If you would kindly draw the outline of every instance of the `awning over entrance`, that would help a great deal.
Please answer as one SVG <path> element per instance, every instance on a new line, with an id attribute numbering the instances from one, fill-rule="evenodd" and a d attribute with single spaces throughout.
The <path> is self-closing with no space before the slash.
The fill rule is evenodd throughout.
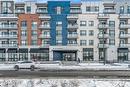
<path id="1" fill-rule="evenodd" d="M 6 51 L 6 49 L 5 48 L 1 48 L 0 51 L 0 53 L 5 53 Z"/>
<path id="2" fill-rule="evenodd" d="M 127 53 L 129 51 L 128 48 L 118 48 L 118 52 Z"/>
<path id="3" fill-rule="evenodd" d="M 28 49 L 26 48 L 20 48 L 19 51 L 19 53 L 28 53 Z"/>
<path id="4" fill-rule="evenodd" d="M 10 48 L 6 51 L 9 53 L 17 53 L 17 48 Z"/>

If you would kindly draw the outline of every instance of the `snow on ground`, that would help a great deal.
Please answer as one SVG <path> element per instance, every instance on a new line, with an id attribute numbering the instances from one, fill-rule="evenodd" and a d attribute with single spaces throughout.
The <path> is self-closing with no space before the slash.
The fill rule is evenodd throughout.
<path id="1" fill-rule="evenodd" d="M 109 80 L 105 79 L 44 79 L 40 78 L 42 79 L 0 79 L 0 87 L 130 87 L 130 80 L 124 80 L 116 79 L 118 80 L 108 79 Z"/>
<path id="2" fill-rule="evenodd" d="M 129 63 L 128 65 L 128 63 L 116 63 L 103 65 L 103 63 L 80 63 L 77 65 L 70 65 L 68 66 L 57 63 L 55 64 L 37 64 L 38 67 L 42 70 L 130 70 L 130 68 L 128 68 Z M 0 70 L 15 70 L 13 68 L 15 64 L 0 64 Z"/>

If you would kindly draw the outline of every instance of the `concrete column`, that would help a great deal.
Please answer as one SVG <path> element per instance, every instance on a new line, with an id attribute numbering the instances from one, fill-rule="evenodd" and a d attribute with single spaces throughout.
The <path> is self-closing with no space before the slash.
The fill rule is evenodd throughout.
<path id="1" fill-rule="evenodd" d="M 31 60 L 30 53 L 30 48 L 28 48 L 28 60 L 30 61 Z"/>
<path id="2" fill-rule="evenodd" d="M 51 50 L 49 50 L 49 61 L 53 61 L 53 51 Z"/>
<path id="3" fill-rule="evenodd" d="M 8 59 L 8 52 L 7 54 L 8 49 L 6 49 L 6 58 L 5 60 L 7 63 Z"/>
<path id="4" fill-rule="evenodd" d="M 128 61 L 130 61 L 130 49 L 129 47 L 128 57 Z"/>
<path id="5" fill-rule="evenodd" d="M 94 57 L 94 61 L 98 62 L 99 60 L 99 53 L 98 48 L 94 48 L 93 57 Z"/>
<path id="6" fill-rule="evenodd" d="M 79 48 L 77 52 L 77 58 L 79 58 L 82 62 L 83 60 L 83 52 L 81 48 Z"/>

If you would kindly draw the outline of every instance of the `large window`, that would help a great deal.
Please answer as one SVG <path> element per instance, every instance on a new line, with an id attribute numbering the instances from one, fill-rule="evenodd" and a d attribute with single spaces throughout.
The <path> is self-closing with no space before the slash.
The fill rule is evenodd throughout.
<path id="1" fill-rule="evenodd" d="M 0 61 L 5 61 L 6 55 L 6 53 L 0 53 Z"/>
<path id="2" fill-rule="evenodd" d="M 99 11 L 99 7 L 97 6 L 96 5 L 94 9 L 96 13 L 97 12 Z"/>
<path id="3" fill-rule="evenodd" d="M 87 45 L 87 41 L 85 40 L 80 40 L 80 45 L 82 46 L 86 46 Z"/>
<path id="4" fill-rule="evenodd" d="M 89 21 L 88 24 L 88 26 L 94 26 L 94 21 Z"/>
<path id="5" fill-rule="evenodd" d="M 86 26 L 86 21 L 80 21 L 80 26 Z"/>
<path id="6" fill-rule="evenodd" d="M 115 39 L 109 39 L 109 45 L 115 45 Z"/>
<path id="7" fill-rule="evenodd" d="M 21 23 L 21 27 L 27 27 L 27 21 L 22 21 Z"/>
<path id="8" fill-rule="evenodd" d="M 10 9 L 11 7 L 11 2 L 8 2 L 4 1 L 6 2 L 2 1 L 2 14 L 5 14 L 12 13 L 12 10 Z"/>
<path id="9" fill-rule="evenodd" d="M 130 6 L 127 6 L 127 13 L 130 14 Z"/>
<path id="10" fill-rule="evenodd" d="M 90 12 L 91 11 L 91 7 L 89 6 L 86 7 L 86 12 Z"/>
<path id="11" fill-rule="evenodd" d="M 93 61 L 94 57 L 93 59 L 93 48 L 83 48 L 83 60 L 86 61 Z"/>
<path id="12" fill-rule="evenodd" d="M 115 27 L 115 21 L 109 21 L 109 26 L 111 27 Z"/>
<path id="13" fill-rule="evenodd" d="M 61 14 L 62 10 L 61 7 L 57 7 L 56 10 L 57 14 Z"/>
<path id="14" fill-rule="evenodd" d="M 31 11 L 31 6 L 27 6 L 27 13 L 30 13 Z"/>
<path id="15" fill-rule="evenodd" d="M 8 53 L 8 61 L 18 61 L 17 53 Z"/>
<path id="16" fill-rule="evenodd" d="M 89 36 L 93 36 L 94 35 L 94 31 L 93 30 L 89 30 Z"/>
<path id="17" fill-rule="evenodd" d="M 121 14 L 124 13 L 124 6 L 120 6 L 120 12 Z"/>
<path id="18" fill-rule="evenodd" d="M 86 36 L 86 30 L 80 30 L 80 36 Z"/>
<path id="19" fill-rule="evenodd" d="M 94 45 L 94 40 L 89 40 L 89 45 Z"/>
<path id="20" fill-rule="evenodd" d="M 56 36 L 62 36 L 62 30 L 56 30 Z"/>
<path id="21" fill-rule="evenodd" d="M 37 22 L 32 22 L 32 29 L 37 29 Z"/>

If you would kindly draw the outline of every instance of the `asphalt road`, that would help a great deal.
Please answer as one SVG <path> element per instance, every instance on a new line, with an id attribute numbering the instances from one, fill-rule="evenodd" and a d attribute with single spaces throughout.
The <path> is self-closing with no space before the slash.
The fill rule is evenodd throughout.
<path id="1" fill-rule="evenodd" d="M 108 77 L 112 78 L 116 77 L 115 78 L 119 77 L 120 78 L 130 78 L 130 71 L 126 70 L 122 71 L 116 70 L 108 70 L 110 71 L 106 70 L 41 70 L 43 71 L 39 70 L 32 71 L 28 70 L 22 70 L 18 71 L 10 70 L 1 70 L 0 73 L 0 77 L 20 77 L 25 78 L 29 78 L 33 77 L 31 78 L 40 77 L 78 77 L 89 78 L 98 77 L 102 78 L 100 77 L 104 78 Z"/>

